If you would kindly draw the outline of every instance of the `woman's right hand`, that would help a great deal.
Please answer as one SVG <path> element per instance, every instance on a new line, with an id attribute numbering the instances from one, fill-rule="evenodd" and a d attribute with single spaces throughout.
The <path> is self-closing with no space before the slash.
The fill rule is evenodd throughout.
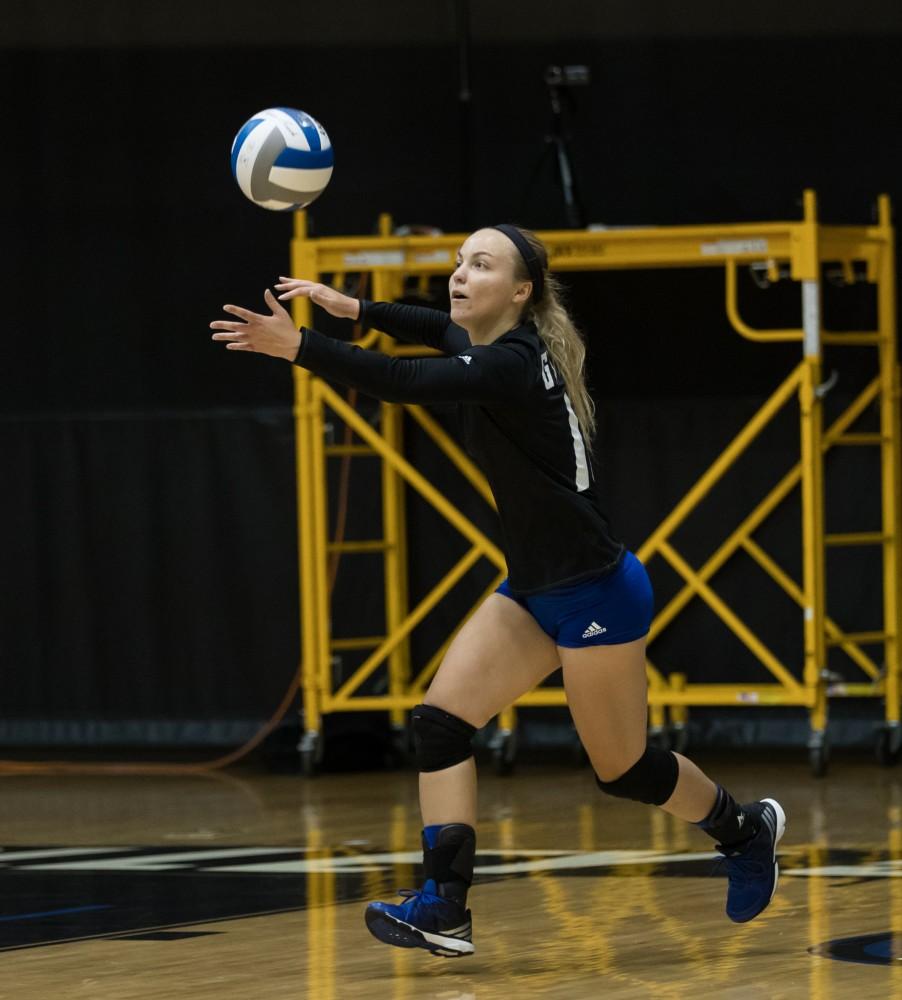
<path id="1" fill-rule="evenodd" d="M 359 300 L 346 295 L 324 284 L 284 276 L 280 276 L 280 281 L 273 286 L 280 292 L 277 299 L 284 301 L 301 296 L 309 298 L 313 303 L 321 307 L 334 317 L 356 320 L 359 318 L 360 308 Z"/>

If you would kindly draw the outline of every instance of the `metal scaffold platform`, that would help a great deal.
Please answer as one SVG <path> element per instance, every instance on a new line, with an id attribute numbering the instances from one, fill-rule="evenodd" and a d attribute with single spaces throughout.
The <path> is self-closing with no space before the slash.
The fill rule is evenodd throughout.
<path id="1" fill-rule="evenodd" d="M 659 743 L 683 747 L 690 706 L 802 706 L 810 713 L 809 759 L 814 775 L 825 774 L 828 760 L 828 701 L 837 698 L 882 698 L 884 719 L 876 745 L 881 763 L 894 763 L 900 756 L 900 542 L 900 381 L 896 341 L 894 239 L 888 197 L 880 195 L 875 225 L 834 226 L 818 223 L 815 194 L 806 190 L 801 221 L 541 233 L 554 272 L 704 267 L 723 269 L 726 316 L 737 334 L 757 343 L 797 342 L 800 361 L 636 552 L 644 563 L 662 558 L 681 580 L 680 590 L 657 612 L 649 638 L 650 643 L 675 621 L 694 597 L 703 601 L 770 675 L 768 683 L 690 683 L 682 671 L 666 673 L 649 659 L 649 731 Z M 403 412 L 427 434 L 488 504 L 494 503 L 483 475 L 422 406 L 381 403 L 377 428 L 323 380 L 294 367 L 302 649 L 303 734 L 301 748 L 305 772 L 314 773 L 322 757 L 322 717 L 329 713 L 366 710 L 387 711 L 397 734 L 404 732 L 407 711 L 421 699 L 454 634 L 424 663 L 411 663 L 409 635 L 477 562 L 485 559 L 498 573 L 486 592 L 472 595 L 474 609 L 505 575 L 503 552 L 404 456 Z M 463 235 L 394 236 L 390 217 L 381 216 L 379 237 L 308 238 L 304 213 L 297 213 L 291 250 L 292 274 L 341 286 L 348 274 L 366 273 L 372 300 L 389 301 L 403 296 L 406 282 L 450 274 Z M 789 471 L 775 470 L 775 484 L 701 566 L 694 566 L 674 547 L 674 534 L 780 411 L 793 404 L 798 407 L 799 459 Z M 785 664 L 716 591 L 711 578 L 737 553 L 745 553 L 798 607 L 804 652 L 801 664 Z M 381 464 L 382 538 L 357 541 L 329 541 L 327 462 L 339 456 L 377 456 Z M 384 559 L 385 629 L 378 635 L 333 637 L 327 565 L 330 557 L 379 552 Z M 833 547 L 876 547 L 882 553 L 882 627 L 871 631 L 847 631 L 827 614 L 827 550 Z M 824 495 L 827 457 L 835 448 L 878 448 L 881 523 L 827 534 Z M 409 602 L 405 495 L 415 491 L 468 540 L 468 551 L 413 608 Z M 749 266 L 771 281 L 789 280 L 799 285 L 799 324 L 789 329 L 754 329 L 742 319 L 738 305 L 737 272 Z M 852 282 L 862 279 L 876 288 L 876 329 L 830 333 L 822 322 L 821 283 L 826 266 Z M 872 379 L 828 426 L 824 417 L 823 350 L 827 347 L 868 347 L 874 360 Z M 796 489 L 800 488 L 802 575 L 795 580 L 755 537 L 755 532 Z M 563 689 L 543 686 L 526 694 L 500 716 L 492 745 L 498 770 L 509 769 L 514 757 L 517 706 L 565 705 Z M 398 356 L 431 353 L 372 331 L 356 343 Z M 333 657 L 345 650 L 371 651 L 348 677 L 333 681 Z M 329 411 L 347 426 L 360 443 L 337 445 L 326 441 L 325 428 Z M 836 677 L 827 667 L 828 648 L 842 649 L 858 676 L 851 681 Z M 313 325 L 309 300 L 292 302 L 297 325 Z M 384 694 L 360 693 L 377 671 L 385 671 Z M 878 430 L 855 429 L 863 413 L 879 412 Z"/>

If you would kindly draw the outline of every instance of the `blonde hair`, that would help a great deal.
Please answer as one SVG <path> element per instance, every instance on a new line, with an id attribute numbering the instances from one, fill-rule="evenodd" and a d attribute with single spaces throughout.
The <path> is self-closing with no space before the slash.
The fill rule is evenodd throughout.
<path id="1" fill-rule="evenodd" d="M 544 285 L 543 295 L 539 303 L 530 299 L 525 308 L 523 318 L 535 323 L 538 333 L 547 348 L 553 364 L 564 379 L 567 394 L 571 402 L 587 445 L 591 446 L 596 430 L 595 405 L 587 387 L 584 368 L 586 349 L 583 337 L 570 316 L 563 301 L 563 286 L 548 270 L 547 249 L 538 237 L 530 231 L 516 227 L 535 252 L 542 266 Z M 522 255 L 514 248 L 515 276 L 518 281 L 531 281 L 528 269 Z"/>

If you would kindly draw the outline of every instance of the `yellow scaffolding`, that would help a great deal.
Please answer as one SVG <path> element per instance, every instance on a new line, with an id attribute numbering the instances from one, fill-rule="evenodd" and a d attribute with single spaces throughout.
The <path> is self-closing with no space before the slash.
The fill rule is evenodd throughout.
<path id="1" fill-rule="evenodd" d="M 828 226 L 817 223 L 815 192 L 806 191 L 801 221 L 541 233 L 555 272 L 714 266 L 724 268 L 726 314 L 737 333 L 754 342 L 796 341 L 803 350 L 797 366 L 637 551 L 644 563 L 661 556 L 684 581 L 681 591 L 655 616 L 649 642 L 670 625 L 694 596 L 703 600 L 774 678 L 768 684 L 690 683 L 682 672 L 666 675 L 648 661 L 650 733 L 661 739 L 670 731 L 683 740 L 688 706 L 804 706 L 810 713 L 809 757 L 815 775 L 826 771 L 828 697 L 883 697 L 886 719 L 877 746 L 883 763 L 900 755 L 900 590 L 899 499 L 902 494 L 900 450 L 900 381 L 896 342 L 894 240 L 888 196 L 879 196 L 877 224 L 866 226 Z M 313 773 L 322 755 L 321 722 L 323 714 L 354 710 L 387 710 L 397 731 L 403 728 L 406 711 L 419 702 L 453 635 L 427 663 L 412 669 L 408 635 L 477 561 L 487 559 L 499 572 L 489 592 L 505 573 L 503 552 L 403 456 L 402 416 L 405 409 L 489 504 L 494 503 L 483 475 L 421 406 L 383 403 L 378 431 L 325 382 L 299 367 L 294 368 L 304 732 L 300 748 L 306 772 Z M 692 567 L 673 545 L 672 535 L 775 416 L 794 396 L 799 401 L 800 459 L 700 568 Z M 380 216 L 380 236 L 309 239 L 303 212 L 296 214 L 291 256 L 293 274 L 341 285 L 347 273 L 369 272 L 373 300 L 399 299 L 407 279 L 449 274 L 463 235 L 393 236 L 390 216 Z M 804 661 L 800 675 L 791 671 L 712 588 L 710 578 L 741 549 L 803 609 Z M 836 446 L 880 447 L 882 529 L 826 535 L 824 521 L 824 458 Z M 332 636 L 326 562 L 336 548 L 343 553 L 380 552 L 384 555 L 385 634 L 336 639 Z M 326 462 L 331 455 L 365 455 L 381 458 L 383 537 L 375 540 L 329 543 Z M 826 613 L 826 549 L 830 546 L 872 546 L 882 547 L 883 628 L 869 632 L 845 632 Z M 469 550 L 413 609 L 408 604 L 404 484 L 418 492 L 469 541 Z M 801 324 L 793 329 L 754 329 L 741 319 L 737 299 L 737 268 L 751 265 L 775 281 L 786 275 L 801 286 Z M 822 352 L 825 345 L 873 347 L 877 354 L 876 376 L 828 429 L 823 426 Z M 821 272 L 827 263 L 852 282 L 859 276 L 877 287 L 877 330 L 838 333 L 825 330 L 821 318 Z M 752 538 L 757 529 L 797 485 L 801 486 L 803 577 L 798 583 Z M 499 770 L 511 762 L 516 724 L 515 705 L 500 715 L 494 745 Z M 837 682 L 827 669 L 827 649 L 841 647 L 864 677 L 858 682 Z M 349 649 L 373 650 L 352 675 L 333 685 L 332 656 Z M 332 410 L 364 444 L 328 445 L 325 440 L 325 411 Z M 372 331 L 358 343 L 398 356 L 429 353 Z M 565 705 L 562 688 L 539 687 L 517 700 L 516 706 Z M 854 432 L 855 421 L 874 403 L 879 407 L 880 432 Z M 386 694 L 360 695 L 361 686 L 381 667 L 387 668 Z M 293 300 L 297 325 L 312 325 L 309 300 Z M 883 646 L 882 667 L 863 647 Z"/>

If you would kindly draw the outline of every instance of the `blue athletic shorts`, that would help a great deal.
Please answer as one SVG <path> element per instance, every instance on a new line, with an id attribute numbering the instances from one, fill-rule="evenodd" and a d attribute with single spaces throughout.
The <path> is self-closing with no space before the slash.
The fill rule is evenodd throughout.
<path id="1" fill-rule="evenodd" d="M 626 551 L 617 567 L 609 573 L 572 585 L 560 587 L 534 595 L 520 597 L 511 592 L 508 580 L 504 580 L 496 591 L 524 607 L 559 647 L 575 648 L 605 644 L 620 644 L 638 639 L 649 631 L 653 615 L 653 593 L 645 568 L 633 553 Z"/>

